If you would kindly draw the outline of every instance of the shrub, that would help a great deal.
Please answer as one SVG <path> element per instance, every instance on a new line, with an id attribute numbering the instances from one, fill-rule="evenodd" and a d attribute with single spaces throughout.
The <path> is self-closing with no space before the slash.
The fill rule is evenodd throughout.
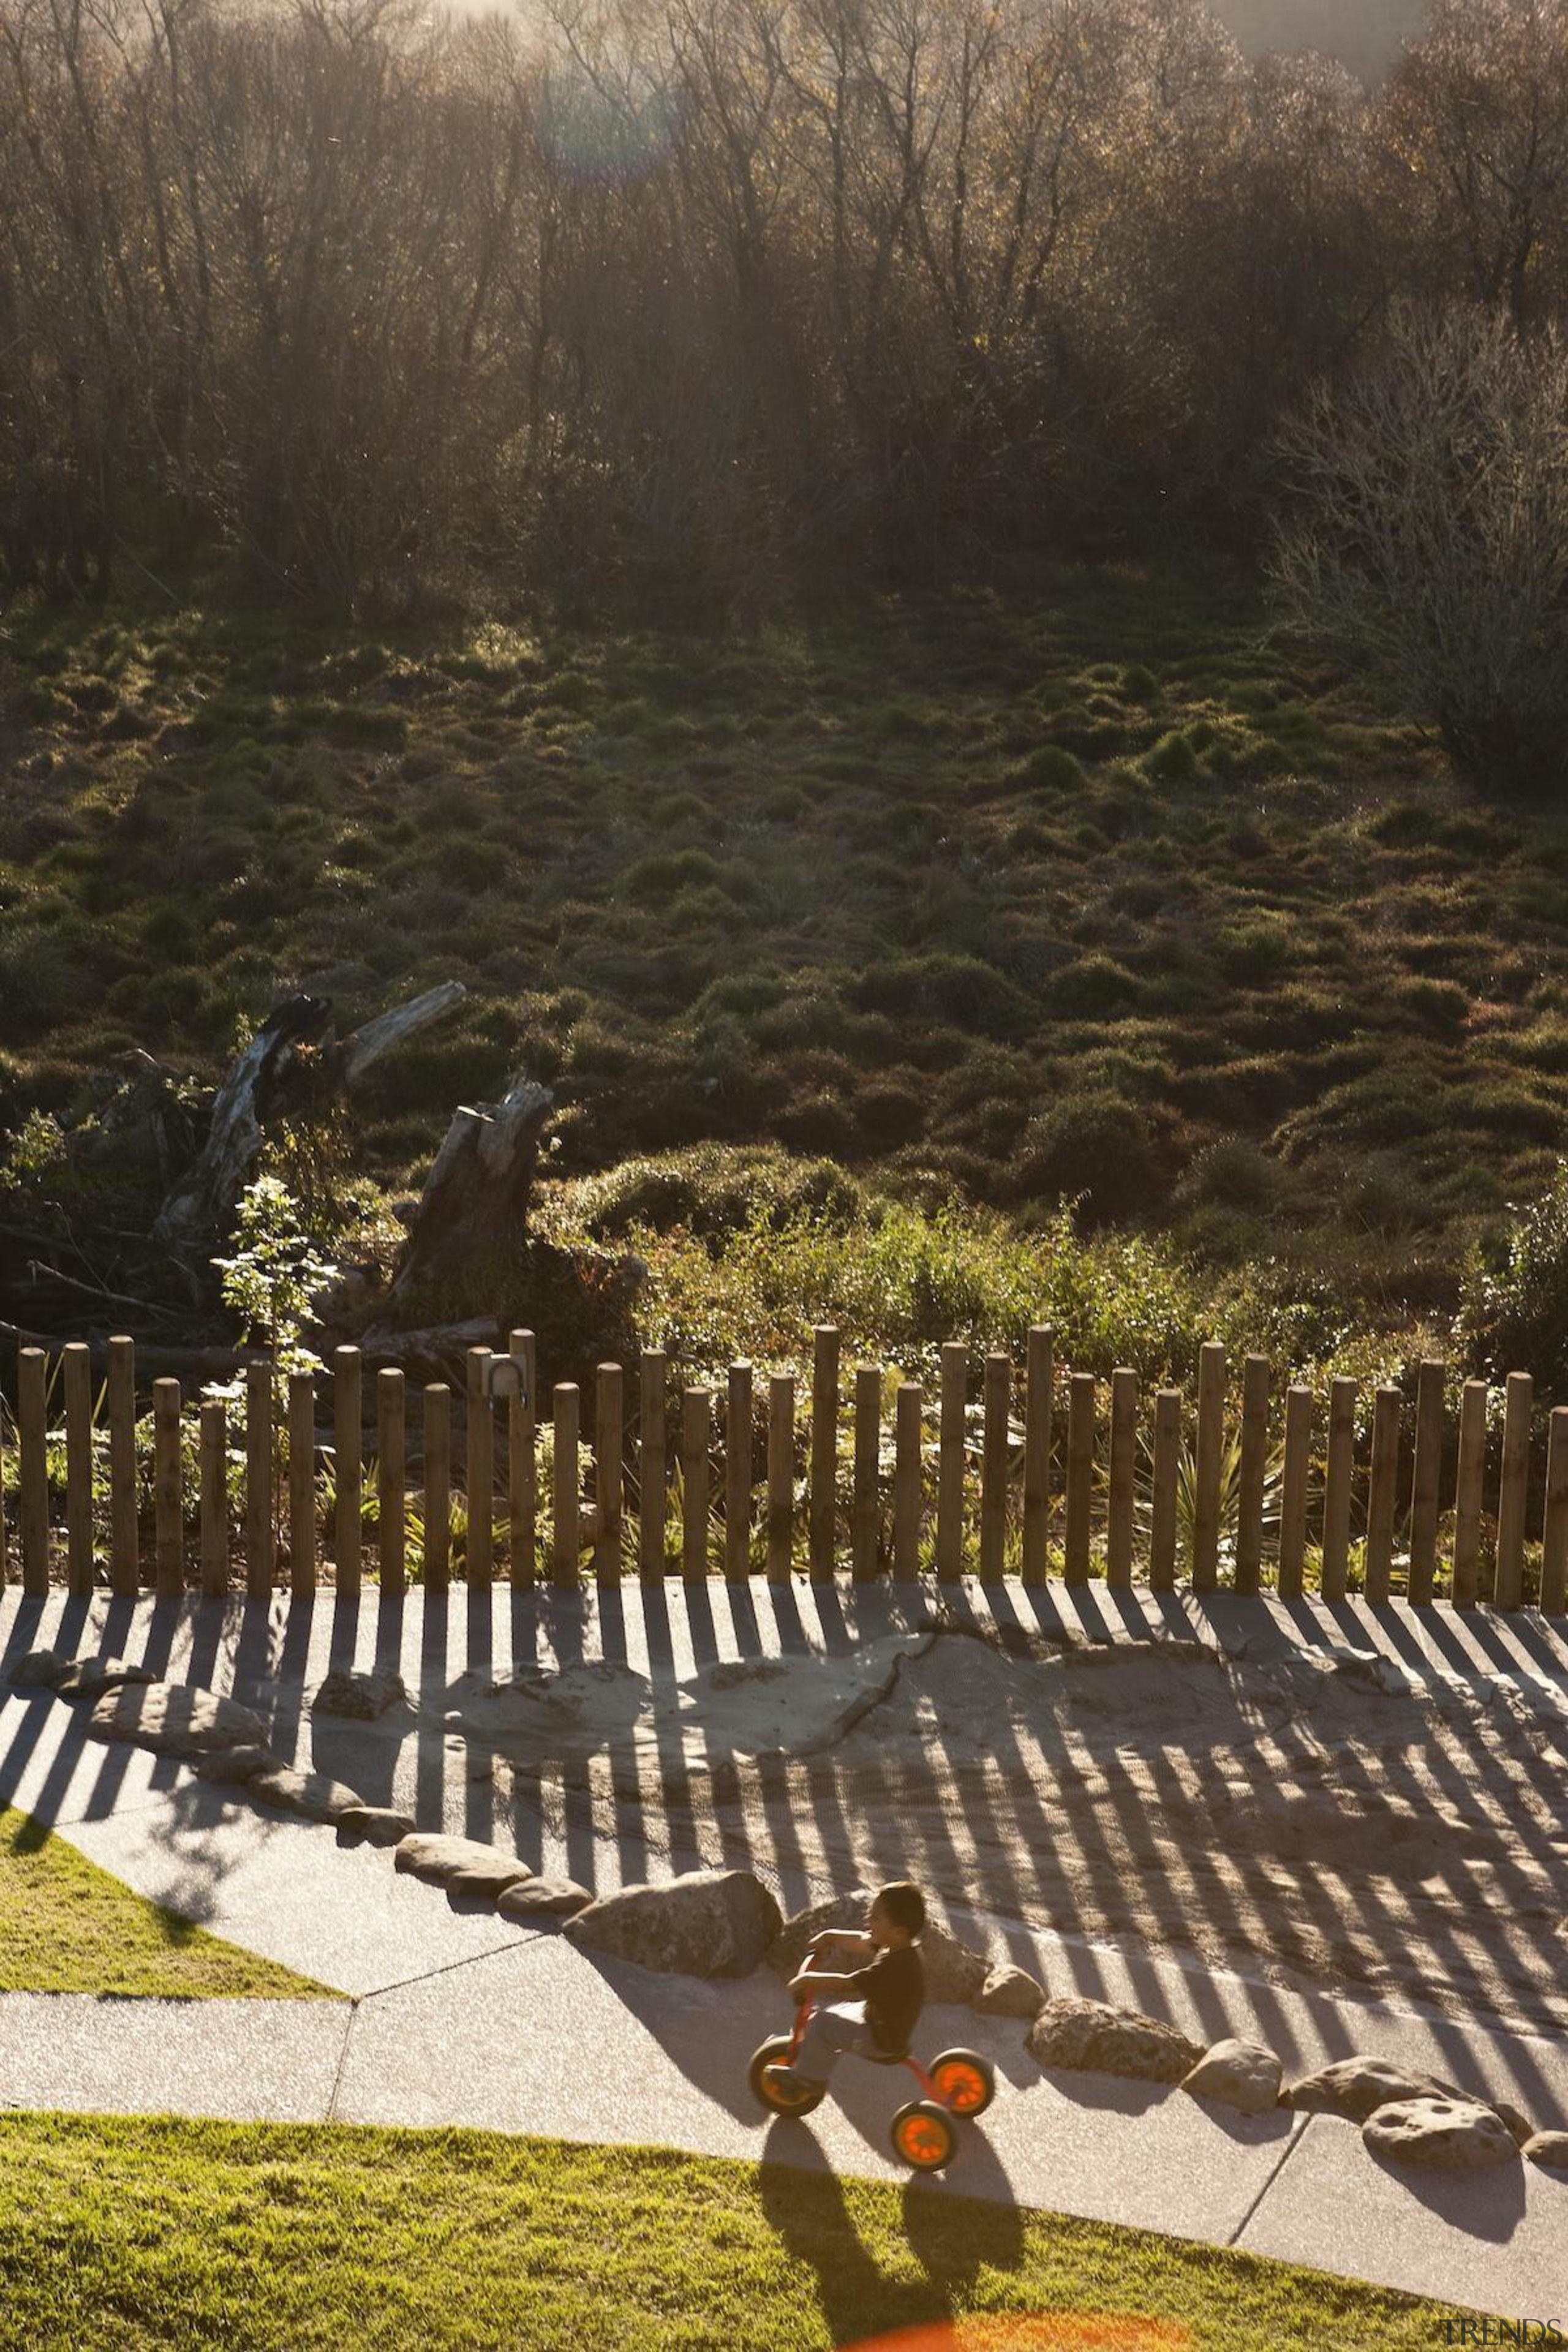
<path id="1" fill-rule="evenodd" d="M 1480 782 L 1523 791 L 1560 786 L 1568 775 L 1568 350 L 1549 331 L 1525 342 L 1503 315 L 1458 306 L 1440 315 L 1407 311 L 1395 320 L 1380 363 L 1342 393 L 1321 384 L 1285 437 L 1296 502 L 1278 531 L 1271 570 L 1275 597 L 1285 625 L 1307 640 L 1341 652 L 1407 707 L 1435 722 L 1457 767 Z"/>
<path id="2" fill-rule="evenodd" d="M 1197 753 L 1184 732 L 1176 729 L 1166 733 L 1144 754 L 1143 766 L 1149 774 L 1165 782 L 1187 781 L 1197 775 L 1199 765 Z"/>
<path id="3" fill-rule="evenodd" d="M 1024 993 L 992 966 L 972 957 L 935 951 L 925 956 L 897 959 L 868 969 L 852 983 L 852 1001 L 863 1009 L 932 1021 L 954 1022 L 1000 1039 L 1026 1034 L 1033 1024 L 1033 1010 Z"/>
<path id="4" fill-rule="evenodd" d="M 1279 1203 L 1287 1181 L 1285 1171 L 1255 1144 L 1239 1136 L 1222 1137 L 1197 1154 L 1177 1190 L 1176 1202 L 1181 1208 L 1218 1207 L 1264 1216 Z"/>
<path id="5" fill-rule="evenodd" d="M 1081 1199 L 1097 1219 L 1114 1219 L 1149 1213 L 1163 1188 L 1154 1123 L 1147 1109 L 1109 1092 L 1084 1092 L 1063 1095 L 1032 1122 L 1025 1140 L 1019 1183 L 1026 1197 Z"/>
<path id="6" fill-rule="evenodd" d="M 1142 995 L 1142 982 L 1126 967 L 1107 955 L 1097 953 L 1080 958 L 1050 975 L 1041 992 L 1050 1013 L 1070 1018 L 1112 1018 L 1135 1007 Z"/>
<path id="7" fill-rule="evenodd" d="M 626 868 L 620 878 L 620 887 L 627 897 L 640 903 L 655 905 L 670 900 L 680 891 L 710 885 L 722 889 L 725 880 L 723 868 L 710 853 L 694 847 L 649 856 Z"/>
<path id="8" fill-rule="evenodd" d="M 1568 1380 L 1568 1160 L 1559 1160 L 1551 1186 L 1535 1202 L 1517 1208 L 1499 1256 L 1475 1251 L 1466 1265 L 1458 1328 L 1467 1359 L 1479 1372 L 1500 1380 L 1511 1370 L 1526 1370 L 1551 1391 L 1558 1393 Z"/>
<path id="9" fill-rule="evenodd" d="M 1011 781 L 1020 785 L 1045 790 L 1074 791 L 1081 787 L 1086 781 L 1084 766 L 1072 751 L 1058 743 L 1049 741 L 1031 752 L 1013 770 Z"/>
<path id="10" fill-rule="evenodd" d="M 808 1214 L 837 1224 L 865 1214 L 865 1197 L 859 1186 L 830 1160 L 797 1158 L 773 1148 L 700 1144 L 680 1151 L 630 1160 L 604 1173 L 579 1180 L 564 1191 L 559 1212 L 565 1225 L 593 1241 L 618 1240 L 636 1226 L 663 1233 L 680 1227 L 713 1242 L 752 1223 L 780 1224 Z"/>
<path id="11" fill-rule="evenodd" d="M 1055 1326 L 1058 1360 L 1100 1374 L 1130 1363 L 1148 1381 L 1189 1375 L 1200 1339 L 1210 1336 L 1213 1302 L 1178 1258 L 1139 1236 L 1079 1234 L 1065 1208 L 1037 1233 L 1021 1233 L 999 1216 L 949 1202 L 930 1206 L 867 1194 L 861 1214 L 847 1222 L 805 1213 L 780 1220 L 761 1208 L 745 1225 L 707 1244 L 680 1231 L 664 1237 L 635 1226 L 628 1238 L 650 1270 L 638 1307 L 643 1336 L 678 1352 L 694 1366 L 746 1355 L 758 1362 L 800 1363 L 813 1322 L 837 1323 L 847 1349 L 934 1379 L 942 1341 L 966 1339 L 974 1356 L 999 1346 L 1022 1360 L 1031 1326 L 1044 1320 Z"/>

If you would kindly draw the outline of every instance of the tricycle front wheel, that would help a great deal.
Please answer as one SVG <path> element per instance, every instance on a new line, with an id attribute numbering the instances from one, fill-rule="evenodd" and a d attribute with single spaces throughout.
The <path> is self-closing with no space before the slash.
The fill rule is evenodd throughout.
<path id="1" fill-rule="evenodd" d="M 920 2100 L 901 2107 L 893 2118 L 890 2136 L 895 2156 L 919 2172 L 935 2172 L 952 2161 L 957 2147 L 957 2136 L 952 2118 L 943 2107 L 930 2100 Z"/>

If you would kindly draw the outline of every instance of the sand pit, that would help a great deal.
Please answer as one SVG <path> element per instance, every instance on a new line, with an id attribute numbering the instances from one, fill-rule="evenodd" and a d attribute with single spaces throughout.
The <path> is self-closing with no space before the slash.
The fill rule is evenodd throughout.
<path id="1" fill-rule="evenodd" d="M 879 1874 L 915 1874 L 948 1903 L 1066 1932 L 1164 1948 L 1310 1990 L 1425 2001 L 1460 2014 L 1559 2030 L 1568 2026 L 1568 1726 L 1560 1690 L 1376 1677 L 1354 1661 L 1295 1651 L 1232 1658 L 1195 1643 L 1071 1647 L 931 1630 L 891 1634 L 840 1657 L 795 1656 L 710 1665 L 677 1683 L 598 1662 L 509 1678 L 470 1675 L 421 1696 L 417 1727 L 394 1721 L 374 1736 L 395 1741 L 434 1729 L 496 1775 L 500 1813 L 585 1809 L 606 1840 L 622 1835 L 633 1812 L 645 1847 L 691 1860 L 770 1865 L 839 1884 Z"/>
<path id="2" fill-rule="evenodd" d="M 936 1637 L 928 1633 L 890 1636 L 866 1643 L 847 1655 L 805 1655 L 711 1663 L 683 1681 L 657 1682 L 624 1665 L 606 1662 L 580 1663 L 558 1672 L 491 1677 L 469 1673 L 447 1686 L 438 1708 L 445 1727 L 523 1761 L 544 1755 L 553 1761 L 580 1764 L 616 1742 L 666 1757 L 677 1752 L 699 1769 L 714 1754 L 797 1759 L 821 1751 L 842 1738 L 860 1717 L 891 1693 L 903 1660 L 930 1647 Z"/>

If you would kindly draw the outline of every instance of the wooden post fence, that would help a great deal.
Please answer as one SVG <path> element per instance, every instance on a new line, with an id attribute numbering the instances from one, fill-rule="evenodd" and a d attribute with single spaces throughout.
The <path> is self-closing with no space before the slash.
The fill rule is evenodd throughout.
<path id="1" fill-rule="evenodd" d="M 1368 1395 L 1336 1377 L 1322 1398 L 1249 1354 L 1228 1381 L 1224 1348 L 1205 1344 L 1192 1396 L 1169 1386 L 1150 1396 L 1131 1367 L 1115 1367 L 1103 1391 L 1096 1375 L 1060 1365 L 1048 1326 L 1027 1331 L 1022 1367 L 1000 1349 L 984 1355 L 972 1444 L 968 1344 L 943 1345 L 936 1396 L 876 1361 L 854 1368 L 841 1465 L 841 1341 L 835 1325 L 814 1332 L 803 1527 L 795 1372 L 772 1369 L 765 1377 L 765 1448 L 758 1440 L 756 1375 L 746 1361 L 728 1366 L 721 1397 L 700 1378 L 681 1381 L 672 1465 L 668 1444 L 668 1357 L 659 1349 L 596 1368 L 589 1454 L 574 1383 L 554 1386 L 548 1570 L 557 1583 L 665 1574 L 672 1468 L 680 1498 L 678 1571 L 685 1580 L 853 1576 L 858 1580 L 1022 1577 L 1170 1591 L 1177 1581 L 1341 1601 L 1353 1587 L 1374 1604 L 1568 1608 L 1568 1404 L 1539 1407 L 1530 1375 L 1464 1382 L 1451 1417 L 1445 1367 L 1430 1360 Z M 113 1590 L 180 1596 L 192 1570 L 202 1592 L 271 1595 L 285 1525 L 289 1591 L 308 1598 L 319 1577 L 317 1380 L 296 1370 L 279 1396 L 269 1365 L 247 1368 L 242 1433 L 219 1400 L 188 1401 L 172 1378 L 154 1381 L 139 1430 L 132 1342 L 112 1339 L 98 1401 L 91 1349 L 18 1349 L 5 1458 L 0 1465 L 0 1569 L 37 1596 L 56 1581 L 86 1594 L 105 1572 Z M 504 1483 L 511 1578 L 534 1577 L 540 1475 L 534 1335 L 514 1331 L 505 1356 L 472 1349 L 466 1359 L 463 1433 L 469 1580 L 486 1585 L 495 1570 L 497 1479 Z M 452 1399 L 441 1382 L 422 1391 L 413 1435 L 402 1369 L 374 1371 L 374 1574 L 394 1593 L 418 1566 L 433 1591 L 451 1576 Z M 331 1413 L 334 1496 L 328 1563 L 338 1590 L 353 1596 L 363 1572 L 363 1368 L 358 1349 L 333 1356 Z M 627 1377 L 639 1402 L 634 1465 L 625 1451 Z M 505 1402 L 504 1468 L 496 1461 L 496 1402 Z M 1057 1382 L 1065 1383 L 1064 1444 L 1055 1446 Z M 199 1531 L 194 1559 L 186 1561 L 187 1507 Z M 198 1476 L 185 1494 L 193 1432 Z"/>
<path id="2" fill-rule="evenodd" d="M 792 1570 L 795 1514 L 795 1378 L 789 1373 L 778 1373 L 770 1378 L 767 1476 L 767 1576 L 772 1582 L 787 1580 Z"/>
<path id="3" fill-rule="evenodd" d="M 70 1343 L 63 1351 L 67 1448 L 68 1585 L 75 1594 L 90 1592 L 94 1586 L 94 1475 L 90 1349 L 81 1343 Z M 162 1481 L 165 1472 L 172 1393 L 177 1496 L 179 1387 L 177 1381 L 154 1383 L 154 1407 L 158 1448 L 155 1460 L 155 1500 L 158 1506 L 158 1588 L 166 1591 L 165 1561 L 166 1530 L 161 1499 Z"/>

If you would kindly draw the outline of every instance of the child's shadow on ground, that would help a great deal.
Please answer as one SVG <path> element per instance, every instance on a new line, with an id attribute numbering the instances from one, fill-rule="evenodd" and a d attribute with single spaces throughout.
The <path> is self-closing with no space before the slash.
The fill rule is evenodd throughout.
<path id="1" fill-rule="evenodd" d="M 939 2179 L 910 2179 L 902 2190 L 903 2221 L 909 2243 L 926 2275 L 922 2281 L 888 2277 L 868 2250 L 847 2208 L 843 2185 L 803 2126 L 782 2120 L 771 2126 L 759 2173 L 763 2212 L 788 2252 L 815 2271 L 824 2319 L 835 2344 L 847 2345 L 889 2330 L 953 2317 L 962 2307 L 963 2294 L 983 2266 L 1014 2270 L 1023 2258 L 1024 2219 L 1005 2193 L 1005 2181 L 994 2153 L 978 2139 L 965 2150 L 966 2187 Z"/>

